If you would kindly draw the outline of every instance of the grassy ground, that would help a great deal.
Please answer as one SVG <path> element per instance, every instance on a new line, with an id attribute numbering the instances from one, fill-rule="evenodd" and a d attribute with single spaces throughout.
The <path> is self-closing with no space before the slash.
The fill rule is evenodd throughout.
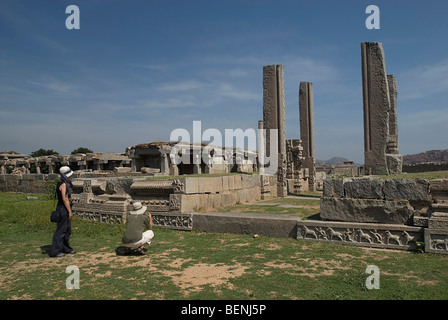
<path id="1" fill-rule="evenodd" d="M 316 215 L 320 209 L 320 203 L 319 198 L 311 197 L 287 196 L 289 197 L 272 199 L 250 203 L 238 204 L 231 206 L 222 207 L 214 209 L 213 211 L 221 212 L 244 213 L 276 214 L 282 214 L 300 216 L 304 220 L 311 216 Z"/>
<path id="2" fill-rule="evenodd" d="M 54 202 L 39 194 L 37 200 L 27 200 L 24 194 L 0 193 L 0 299 L 154 299 L 158 300 L 203 299 L 256 299 L 412 299 L 448 299 L 448 255 L 420 254 L 397 251 L 382 251 L 343 245 L 301 241 L 286 238 L 254 237 L 248 235 L 214 234 L 155 229 L 155 236 L 146 256 L 127 256 L 119 255 L 122 249 L 120 241 L 124 226 L 116 225 L 94 224 L 74 217 L 71 244 L 79 253 L 57 259 L 48 257 L 47 253 L 55 226 L 49 222 L 49 214 L 54 207 Z M 368 265 L 376 265 L 380 272 L 380 289 L 367 289 L 365 283 L 368 276 L 365 272 Z M 66 289 L 66 280 L 70 275 L 65 269 L 74 264 L 80 269 L 80 289 Z"/>
<path id="3" fill-rule="evenodd" d="M 391 175 L 379 176 L 379 178 L 384 179 L 419 179 L 417 178 L 430 180 L 435 179 L 447 179 L 448 177 L 448 171 L 444 170 L 446 171 L 433 171 L 429 172 L 409 173 L 404 173 L 396 175 Z"/>

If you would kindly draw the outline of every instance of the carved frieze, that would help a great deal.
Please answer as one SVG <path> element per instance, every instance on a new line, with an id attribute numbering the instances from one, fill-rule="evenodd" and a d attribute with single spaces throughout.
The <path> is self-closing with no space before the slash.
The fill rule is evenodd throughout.
<path id="1" fill-rule="evenodd" d="M 416 250 L 416 242 L 423 242 L 423 228 L 417 227 L 402 226 L 382 224 L 366 223 L 351 223 L 339 222 L 317 221 L 301 221 L 297 223 L 297 239 L 313 240 L 317 241 L 345 243 L 363 246 L 382 248 L 390 248 L 408 250 Z"/>
<path id="2" fill-rule="evenodd" d="M 185 192 L 185 187 L 184 183 L 182 183 L 179 179 L 175 179 L 172 183 L 173 189 L 174 189 L 174 193 L 179 193 L 184 194 Z"/>
<path id="3" fill-rule="evenodd" d="M 157 214 L 152 216 L 153 222 L 155 226 L 179 230 L 192 230 L 193 223 L 192 214 L 166 215 L 161 214 Z"/>
<path id="4" fill-rule="evenodd" d="M 135 194 L 150 194 L 165 193 L 169 193 L 173 192 L 173 182 L 171 181 L 167 181 L 161 180 L 163 181 L 153 180 L 137 180 L 132 183 L 132 184 L 130 188 Z"/>
<path id="5" fill-rule="evenodd" d="M 83 192 L 86 193 L 92 193 L 92 189 L 91 180 L 84 180 L 83 183 Z"/>
<path id="6" fill-rule="evenodd" d="M 425 228 L 424 234 L 425 238 L 425 252 L 437 253 L 448 254 L 448 230 L 444 229 L 437 229 Z"/>
<path id="7" fill-rule="evenodd" d="M 181 195 L 179 194 L 171 194 L 170 196 L 169 205 L 169 209 L 172 210 L 180 210 L 181 206 Z"/>
<path id="8" fill-rule="evenodd" d="M 270 180 L 269 176 L 265 175 L 260 175 L 261 179 L 261 198 L 263 199 L 267 199 L 271 197 L 270 186 Z"/>
<path id="9" fill-rule="evenodd" d="M 123 214 L 105 213 L 84 211 L 83 211 L 81 212 L 77 212 L 75 213 L 83 219 L 89 220 L 95 222 L 107 223 L 112 224 L 118 223 L 119 224 L 123 223 Z"/>

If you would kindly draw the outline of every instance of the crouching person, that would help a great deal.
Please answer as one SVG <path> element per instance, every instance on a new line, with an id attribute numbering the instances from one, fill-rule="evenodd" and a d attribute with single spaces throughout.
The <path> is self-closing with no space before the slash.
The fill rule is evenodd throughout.
<path id="1" fill-rule="evenodd" d="M 122 238 L 122 242 L 126 248 L 126 254 L 130 254 L 132 249 L 135 249 L 136 252 L 141 255 L 145 255 L 144 245 L 147 244 L 149 245 L 154 235 L 153 231 L 151 230 L 153 225 L 152 217 L 150 213 L 145 213 L 147 207 L 142 205 L 141 202 L 135 202 L 133 205 L 133 210 L 131 210 L 127 217 L 126 228 Z M 148 230 L 145 231 L 146 227 Z"/>

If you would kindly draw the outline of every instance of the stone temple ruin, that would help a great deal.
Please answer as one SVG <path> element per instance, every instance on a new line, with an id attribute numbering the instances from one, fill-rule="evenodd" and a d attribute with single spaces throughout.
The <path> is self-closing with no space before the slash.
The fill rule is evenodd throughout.
<path id="1" fill-rule="evenodd" d="M 251 159 L 256 159 L 256 152 L 244 150 L 225 150 L 219 146 L 211 146 L 203 144 L 199 145 L 191 144 L 185 144 L 180 152 L 187 152 L 189 156 L 189 162 L 185 163 L 175 164 L 171 154 L 172 149 L 178 142 L 151 142 L 153 143 L 140 144 L 126 148 L 126 154 L 131 161 L 131 167 L 130 172 L 140 172 L 158 176 L 219 173 L 243 172 L 248 173 L 256 172 L 258 169 L 257 163 Z M 206 163 L 201 157 L 200 161 L 193 161 L 194 155 L 203 153 L 205 148 L 209 148 L 211 156 L 209 163 Z M 239 164 L 235 160 L 238 156 L 241 160 Z"/>
<path id="2" fill-rule="evenodd" d="M 224 150 L 213 146 L 210 160 L 176 164 L 171 154 L 175 142 L 153 142 L 129 147 L 122 154 L 84 154 L 67 156 L 52 156 L 36 158 L 0 155 L 0 191 L 27 192 L 41 190 L 58 176 L 54 174 L 62 164 L 74 168 L 73 212 L 83 218 L 106 223 L 124 223 L 133 202 L 138 200 L 148 207 L 156 226 L 184 230 L 197 230 L 211 232 L 228 232 L 288 237 L 313 241 L 333 242 L 361 246 L 407 250 L 416 250 L 424 244 L 425 252 L 448 253 L 448 179 L 427 180 L 419 179 L 380 179 L 376 176 L 402 173 L 402 157 L 398 151 L 397 108 L 397 84 L 394 76 L 386 73 L 384 52 L 382 43 L 361 43 L 364 125 L 364 177 L 320 179 L 315 165 L 313 83 L 299 82 L 300 139 L 286 139 L 285 119 L 284 70 L 282 65 L 263 66 L 263 120 L 258 121 L 258 152 L 243 150 Z M 319 217 L 302 220 L 298 217 L 276 215 L 206 212 L 212 208 L 267 199 L 316 189 L 323 190 Z M 195 148 L 201 152 L 204 145 L 187 145 L 180 151 L 193 156 Z M 267 174 L 265 156 L 276 162 L 275 174 Z M 235 165 L 236 156 L 245 160 Z M 215 176 L 201 175 L 208 173 L 223 174 Z"/>

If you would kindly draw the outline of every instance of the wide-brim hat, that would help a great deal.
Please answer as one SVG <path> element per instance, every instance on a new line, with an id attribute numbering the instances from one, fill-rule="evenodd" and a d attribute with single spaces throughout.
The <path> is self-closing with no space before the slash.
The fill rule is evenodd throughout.
<path id="1" fill-rule="evenodd" d="M 134 204 L 133 202 L 133 207 L 131 211 L 130 210 L 130 214 L 142 214 L 146 211 L 147 207 L 142 205 L 142 203 L 140 202 L 135 202 Z"/>
<path id="2" fill-rule="evenodd" d="M 64 166 L 59 169 L 60 173 L 65 175 L 66 177 L 70 177 L 73 173 L 73 172 L 70 167 L 66 166 Z"/>

